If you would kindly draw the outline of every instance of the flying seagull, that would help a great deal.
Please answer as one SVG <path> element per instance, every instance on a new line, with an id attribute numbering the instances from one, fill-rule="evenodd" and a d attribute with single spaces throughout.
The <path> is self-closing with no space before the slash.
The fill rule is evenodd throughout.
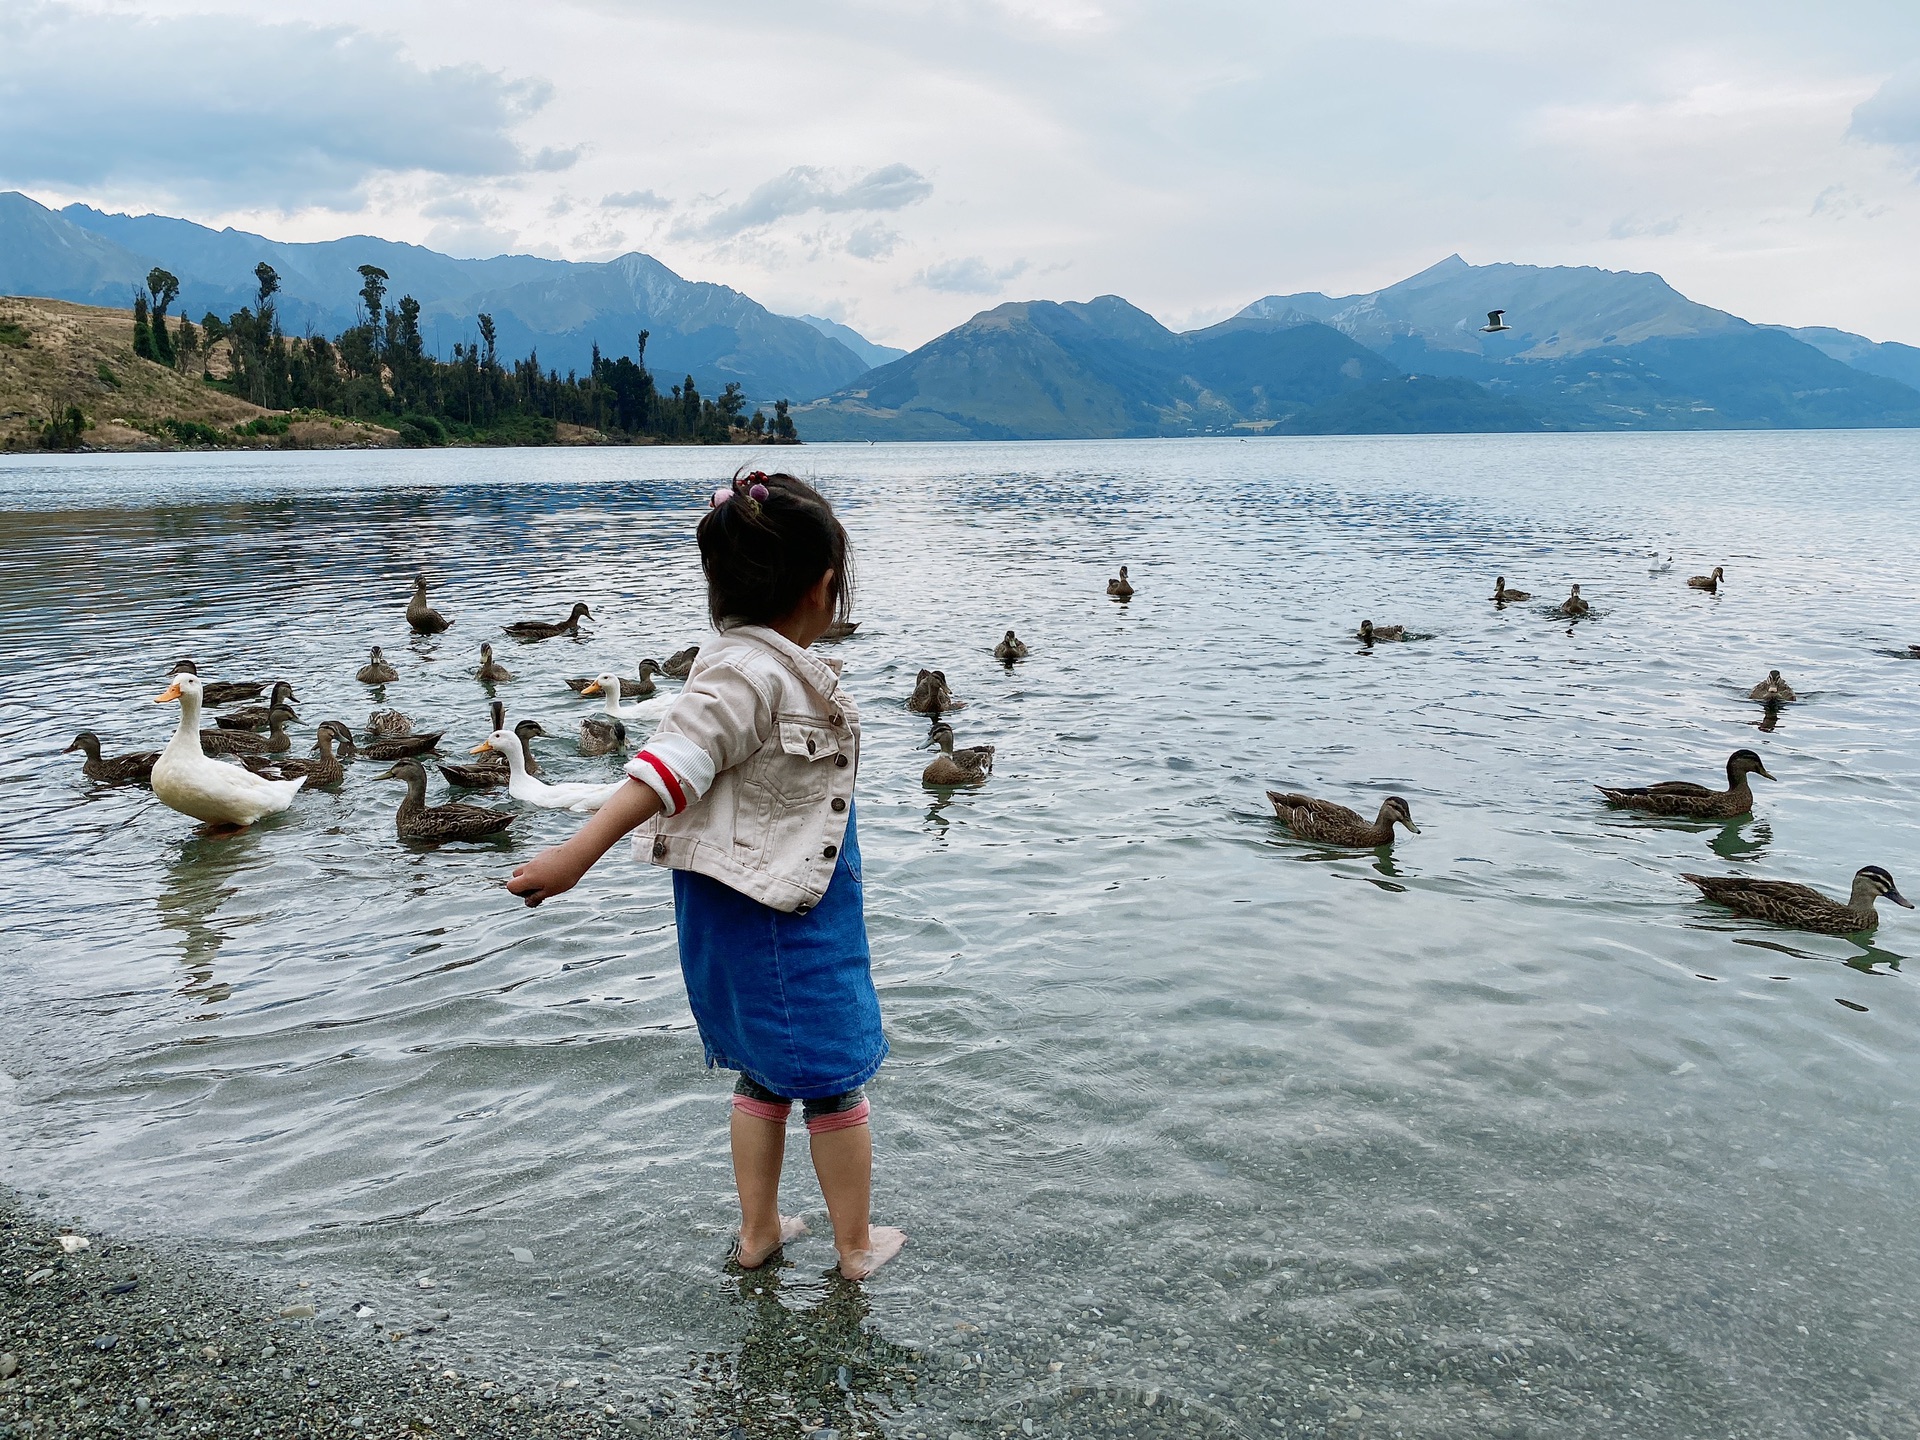
<path id="1" fill-rule="evenodd" d="M 1509 330 L 1513 328 L 1503 322 L 1504 310 L 1493 310 L 1488 312 L 1488 324 L 1482 328 L 1484 333 L 1495 333 Z"/>

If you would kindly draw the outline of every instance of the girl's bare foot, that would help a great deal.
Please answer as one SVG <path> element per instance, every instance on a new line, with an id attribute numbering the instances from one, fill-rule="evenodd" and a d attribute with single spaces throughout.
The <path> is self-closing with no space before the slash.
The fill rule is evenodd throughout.
<path id="1" fill-rule="evenodd" d="M 895 1227 L 873 1226 L 869 1228 L 869 1242 L 866 1249 L 842 1252 L 839 1261 L 840 1273 L 849 1280 L 862 1280 L 869 1277 L 901 1252 L 907 1238 L 905 1232 Z"/>
<path id="2" fill-rule="evenodd" d="M 736 1238 L 732 1259 L 740 1268 L 751 1270 L 761 1267 L 790 1240 L 808 1232 L 804 1218 L 779 1216 L 777 1233 L 765 1236 L 750 1234 L 743 1228 Z"/>

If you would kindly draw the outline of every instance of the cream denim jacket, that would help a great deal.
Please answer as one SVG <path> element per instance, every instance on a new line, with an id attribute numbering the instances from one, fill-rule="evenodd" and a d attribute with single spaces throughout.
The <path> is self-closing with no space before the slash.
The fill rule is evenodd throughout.
<path id="1" fill-rule="evenodd" d="M 858 768 L 859 722 L 853 700 L 841 689 L 839 662 L 824 660 L 765 626 L 730 627 L 701 649 L 681 693 L 625 772 L 661 795 L 664 811 L 635 832 L 635 853 L 658 865 L 705 874 L 776 910 L 805 914 L 828 887 L 845 833 Z"/>

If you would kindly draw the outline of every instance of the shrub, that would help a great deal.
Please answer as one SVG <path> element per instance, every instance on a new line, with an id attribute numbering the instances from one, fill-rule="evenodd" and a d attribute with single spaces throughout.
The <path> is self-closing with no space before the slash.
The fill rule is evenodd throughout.
<path id="1" fill-rule="evenodd" d="M 233 434 L 241 437 L 252 438 L 270 436 L 286 436 L 291 424 L 291 417 L 286 415 L 265 415 L 234 425 Z"/>
<path id="2" fill-rule="evenodd" d="M 0 320 L 0 345 L 23 347 L 28 343 L 28 332 L 19 322 L 11 320 Z"/>
<path id="3" fill-rule="evenodd" d="M 181 444 L 217 447 L 231 443 L 231 435 L 199 421 L 170 418 L 159 422 L 158 428 L 171 435 Z"/>
<path id="4" fill-rule="evenodd" d="M 447 432 L 441 421 L 434 416 L 417 412 L 411 412 L 401 417 L 396 426 L 403 444 L 414 447 L 443 446 L 447 443 Z"/>
<path id="5" fill-rule="evenodd" d="M 116 374 L 106 362 L 102 361 L 97 364 L 96 374 L 101 383 L 111 389 L 117 390 L 120 385 Z"/>
<path id="6" fill-rule="evenodd" d="M 64 411 L 51 416 L 40 432 L 39 440 L 42 447 L 51 450 L 69 451 L 79 448 L 89 423 L 78 406 L 70 405 Z"/>

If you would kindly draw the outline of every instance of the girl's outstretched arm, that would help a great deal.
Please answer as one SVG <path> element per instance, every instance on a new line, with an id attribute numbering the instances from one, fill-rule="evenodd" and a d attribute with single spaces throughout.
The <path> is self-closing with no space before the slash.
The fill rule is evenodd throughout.
<path id="1" fill-rule="evenodd" d="M 531 907 L 570 889 L 621 838 L 662 810 L 661 797 L 648 786 L 631 779 L 567 841 L 545 850 L 526 863 L 517 867 L 505 887 Z"/>

